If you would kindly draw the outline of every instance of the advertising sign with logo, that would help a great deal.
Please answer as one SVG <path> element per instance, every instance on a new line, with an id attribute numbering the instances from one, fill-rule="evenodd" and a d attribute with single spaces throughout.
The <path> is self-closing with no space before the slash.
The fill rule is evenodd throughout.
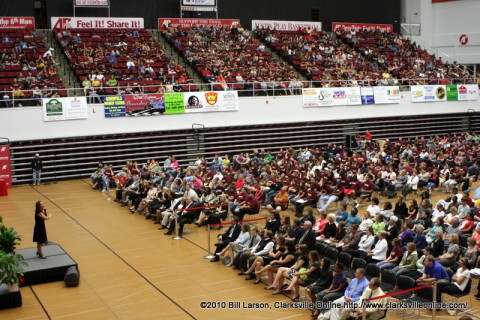
<path id="1" fill-rule="evenodd" d="M 400 90 L 398 86 L 380 86 L 376 87 L 373 87 L 374 98 L 375 104 L 391 104 L 400 103 L 401 96 L 400 94 Z"/>
<path id="2" fill-rule="evenodd" d="M 42 103 L 44 116 L 44 121 L 58 121 L 65 120 L 88 119 L 88 110 L 87 106 L 86 97 L 71 97 L 69 98 L 54 98 L 42 99 Z"/>
<path id="3" fill-rule="evenodd" d="M 184 93 L 166 93 L 165 96 L 166 114 L 180 114 L 185 113 L 184 98 Z"/>
<path id="4" fill-rule="evenodd" d="M 361 95 L 361 91 L 360 87 L 347 87 L 349 88 L 345 88 L 347 92 L 347 101 L 348 105 L 361 105 L 362 103 Z"/>
<path id="5" fill-rule="evenodd" d="M 87 29 L 85 28 L 94 29 L 121 29 L 144 28 L 144 18 L 118 18 L 84 17 L 51 17 L 51 29 Z"/>
<path id="6" fill-rule="evenodd" d="M 361 90 L 361 96 L 362 104 L 367 105 L 371 104 L 375 104 L 375 101 L 373 87 L 362 87 Z"/>
<path id="7" fill-rule="evenodd" d="M 252 30 L 261 29 L 267 29 L 281 31 L 296 31 L 300 29 L 305 29 L 309 28 L 313 30 L 322 31 L 322 22 L 302 21 L 288 21 L 266 20 L 252 20 Z"/>
<path id="8" fill-rule="evenodd" d="M 171 27 L 189 28 L 199 26 L 209 27 L 214 26 L 220 26 L 233 28 L 234 27 L 240 27 L 240 20 L 236 19 L 191 19 L 169 18 L 158 18 L 158 28 L 163 29 Z"/>
<path id="9" fill-rule="evenodd" d="M 473 84 L 451 84 L 446 86 L 447 94 L 447 101 L 461 101 L 474 100 L 478 100 L 479 94 L 479 90 L 477 85 Z"/>
<path id="10" fill-rule="evenodd" d="M 224 111 L 238 111 L 239 107 L 238 92 L 234 91 L 210 91 L 208 92 L 194 92 L 184 93 L 184 99 L 185 113 L 209 112 Z"/>
<path id="11" fill-rule="evenodd" d="M 411 102 L 432 102 L 447 101 L 447 93 L 445 85 L 429 85 L 425 86 L 411 86 Z"/>
<path id="12" fill-rule="evenodd" d="M 99 6 L 108 6 L 109 4 L 109 0 L 75 0 L 75 5 L 78 6 L 94 6 L 92 7 Z"/>
<path id="13" fill-rule="evenodd" d="M 112 96 L 107 96 L 103 97 L 104 108 L 104 112 L 105 118 L 109 118 L 122 117 L 126 116 L 126 112 L 124 96 L 119 95 L 116 95 Z"/>
<path id="14" fill-rule="evenodd" d="M 22 17 L 18 16 L 20 17 L 0 17 L 0 29 L 26 29 L 31 30 L 35 28 L 35 21 L 34 17 Z"/>
<path id="15" fill-rule="evenodd" d="M 7 188 L 11 188 L 12 186 L 11 168 L 10 153 L 10 147 L 7 145 L 0 145 L 0 179 L 4 179 L 6 180 Z"/>

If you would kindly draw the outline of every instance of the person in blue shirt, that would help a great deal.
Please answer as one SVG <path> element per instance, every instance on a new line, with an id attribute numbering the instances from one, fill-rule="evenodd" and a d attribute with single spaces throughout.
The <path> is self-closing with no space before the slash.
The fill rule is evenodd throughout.
<path id="1" fill-rule="evenodd" d="M 343 204 L 342 203 L 341 208 L 336 214 L 336 221 L 339 222 L 346 221 L 348 217 L 347 204 Z"/>
<path id="2" fill-rule="evenodd" d="M 363 293 L 369 286 L 369 282 L 365 275 L 365 269 L 360 268 L 355 271 L 355 277 L 350 283 L 344 293 L 344 296 L 334 301 L 335 304 L 339 304 L 357 302 L 359 301 Z M 335 308 L 331 309 L 329 315 L 325 314 L 321 315 L 322 319 L 323 318 L 334 320 L 344 320 L 348 318 L 351 308 L 341 307 L 343 308 Z"/>
<path id="3" fill-rule="evenodd" d="M 359 224 L 363 221 L 362 220 L 358 215 L 358 209 L 356 208 L 352 208 L 351 212 L 346 221 L 348 227 L 354 224 Z"/>
<path id="4" fill-rule="evenodd" d="M 421 284 L 422 283 L 427 283 L 436 281 L 439 282 L 449 282 L 450 278 L 445 268 L 438 262 L 435 259 L 432 255 L 428 255 L 430 256 L 425 257 L 425 263 L 424 261 L 425 266 L 423 274 L 418 280 L 417 278 L 417 283 Z"/>

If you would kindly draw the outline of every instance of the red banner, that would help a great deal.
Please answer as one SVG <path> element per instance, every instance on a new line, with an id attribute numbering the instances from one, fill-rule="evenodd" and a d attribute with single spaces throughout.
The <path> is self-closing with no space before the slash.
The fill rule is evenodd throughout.
<path id="1" fill-rule="evenodd" d="M 375 31 L 388 32 L 392 32 L 395 30 L 394 29 L 393 25 L 389 24 L 380 24 L 358 23 L 349 23 L 337 22 L 333 22 L 332 25 L 332 31 L 342 30 L 347 31 L 353 30 L 356 31 Z"/>
<path id="2" fill-rule="evenodd" d="M 10 153 L 9 146 L 7 145 L 0 145 L 0 179 L 5 179 L 7 183 L 7 187 L 10 188 L 12 187 L 11 166 L 10 159 Z"/>
<path id="3" fill-rule="evenodd" d="M 236 19 L 191 19 L 169 18 L 158 18 L 158 28 L 163 29 L 171 27 L 190 28 L 199 26 L 208 27 L 214 26 L 235 27 L 240 27 L 240 20 Z"/>
<path id="4" fill-rule="evenodd" d="M 35 21 L 34 17 L 0 17 L 0 29 L 26 29 L 33 30 L 35 27 Z"/>
<path id="5" fill-rule="evenodd" d="M 138 110 L 145 110 L 146 107 L 152 102 L 158 100 L 164 100 L 164 94 L 160 93 L 158 94 L 128 94 L 124 95 L 125 106 L 125 110 L 127 113 Z"/>
<path id="6" fill-rule="evenodd" d="M 119 18 L 111 17 L 107 18 L 97 17 L 51 17 L 51 29 L 120 29 L 140 29 L 144 28 L 144 19 L 132 17 L 132 18 L 123 17 Z"/>

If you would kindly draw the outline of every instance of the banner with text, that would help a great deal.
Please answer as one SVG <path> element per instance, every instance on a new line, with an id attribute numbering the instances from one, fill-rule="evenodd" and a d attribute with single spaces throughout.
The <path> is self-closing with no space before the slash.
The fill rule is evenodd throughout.
<path id="1" fill-rule="evenodd" d="M 447 101 L 459 101 L 474 100 L 478 100 L 479 96 L 479 89 L 478 85 L 472 84 L 451 84 L 446 86 L 447 94 Z"/>
<path id="2" fill-rule="evenodd" d="M 313 88 L 303 89 L 303 107 L 335 106 L 379 104 L 387 104 L 400 103 L 400 91 L 398 86 L 386 86 L 384 87 L 365 87 Z"/>
<path id="3" fill-rule="evenodd" d="M 153 94 L 145 94 L 123 95 L 107 96 L 103 98 L 104 104 L 104 113 L 106 118 L 112 118 L 130 116 L 148 116 L 152 115 L 193 113 L 198 112 L 212 112 L 239 111 L 239 106 L 238 93 L 235 91 L 210 91 L 208 92 L 201 92 Z"/>
<path id="4" fill-rule="evenodd" d="M 394 29 L 393 25 L 389 24 L 380 24 L 358 23 L 351 23 L 337 22 L 333 22 L 332 25 L 332 31 L 341 31 L 339 30 L 348 31 L 373 31 L 388 32 L 392 32 L 395 30 Z"/>
<path id="5" fill-rule="evenodd" d="M 6 180 L 7 188 L 11 188 L 12 186 L 11 166 L 10 155 L 10 147 L 7 145 L 0 145 L 0 179 L 4 179 Z"/>
<path id="6" fill-rule="evenodd" d="M 51 17 L 51 29 L 80 29 L 84 28 L 97 29 L 138 29 L 144 28 L 144 18 L 117 18 L 83 17 Z"/>
<path id="7" fill-rule="evenodd" d="M 362 105 L 360 87 L 339 87 L 337 88 L 314 88 L 302 89 L 303 97 L 303 107 L 335 106 L 348 105 Z"/>
<path id="8" fill-rule="evenodd" d="M 190 28 L 196 26 L 210 27 L 213 26 L 220 26 L 233 28 L 234 27 L 240 27 L 240 20 L 236 19 L 191 19 L 169 18 L 158 18 L 158 28 L 161 29 L 170 28 L 168 27 Z"/>
<path id="9" fill-rule="evenodd" d="M 43 113 L 44 121 L 60 121 L 65 120 L 88 119 L 88 113 L 86 97 L 70 97 L 68 98 L 52 98 L 42 99 Z"/>
<path id="10" fill-rule="evenodd" d="M 214 0 L 182 0 L 182 5 L 185 6 L 214 6 L 216 5 L 216 1 Z"/>
<path id="11" fill-rule="evenodd" d="M 411 102 L 431 102 L 446 101 L 446 85 L 427 85 L 425 86 L 411 86 Z"/>
<path id="12" fill-rule="evenodd" d="M 109 0 L 75 0 L 75 5 L 78 6 L 94 6 L 92 7 L 99 6 L 109 6 Z"/>
<path id="13" fill-rule="evenodd" d="M 0 29 L 26 29 L 31 30 L 35 28 L 35 21 L 34 17 L 0 17 Z"/>
<path id="14" fill-rule="evenodd" d="M 309 28 L 313 30 L 322 31 L 322 22 L 300 21 L 287 21 L 265 20 L 252 20 L 252 30 L 261 29 L 267 29 L 281 31 L 297 31 L 300 29 L 305 29 Z"/>

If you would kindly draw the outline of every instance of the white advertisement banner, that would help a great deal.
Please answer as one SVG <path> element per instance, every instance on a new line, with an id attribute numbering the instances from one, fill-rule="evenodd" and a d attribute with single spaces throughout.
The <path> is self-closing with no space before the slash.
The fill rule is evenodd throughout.
<path id="1" fill-rule="evenodd" d="M 445 85 L 428 85 L 424 86 L 411 86 L 411 102 L 432 102 L 445 101 L 447 100 L 446 87 Z"/>
<path id="2" fill-rule="evenodd" d="M 261 29 L 268 29 L 272 30 L 274 29 L 278 31 L 296 31 L 300 29 L 304 29 L 309 28 L 313 30 L 322 31 L 322 22 L 298 21 L 287 21 L 265 20 L 252 20 L 252 30 Z"/>
<path id="3" fill-rule="evenodd" d="M 226 111 L 239 111 L 239 106 L 238 91 L 210 91 L 208 92 L 192 92 L 184 93 L 184 97 L 185 113 L 211 112 Z"/>
<path id="4" fill-rule="evenodd" d="M 109 0 L 75 0 L 75 5 L 78 6 L 108 6 L 109 4 Z"/>
<path id="5" fill-rule="evenodd" d="M 457 86 L 458 94 L 458 100 L 462 101 L 467 100 L 478 100 L 479 96 L 479 89 L 478 85 L 472 84 L 467 84 L 463 85 L 459 85 Z"/>
<path id="6" fill-rule="evenodd" d="M 43 109 L 44 121 L 60 121 L 65 120 L 88 119 L 88 113 L 86 97 L 72 97 L 70 98 L 54 98 L 42 99 L 42 105 Z"/>
<path id="7" fill-rule="evenodd" d="M 399 86 L 380 86 L 376 87 L 373 87 L 374 100 L 375 104 L 391 104 L 400 103 L 401 96 Z"/>
<path id="8" fill-rule="evenodd" d="M 182 5 L 185 6 L 214 6 L 216 5 L 216 1 L 214 0 L 182 0 Z"/>
<path id="9" fill-rule="evenodd" d="M 343 88 L 310 88 L 302 90 L 303 96 L 303 107 L 335 106 L 346 105 L 361 105 L 360 87 L 351 87 Z"/>
<path id="10" fill-rule="evenodd" d="M 144 28 L 144 18 L 108 18 L 86 17 L 51 17 L 51 29 L 80 29 L 84 28 L 95 29 L 127 29 Z"/>

